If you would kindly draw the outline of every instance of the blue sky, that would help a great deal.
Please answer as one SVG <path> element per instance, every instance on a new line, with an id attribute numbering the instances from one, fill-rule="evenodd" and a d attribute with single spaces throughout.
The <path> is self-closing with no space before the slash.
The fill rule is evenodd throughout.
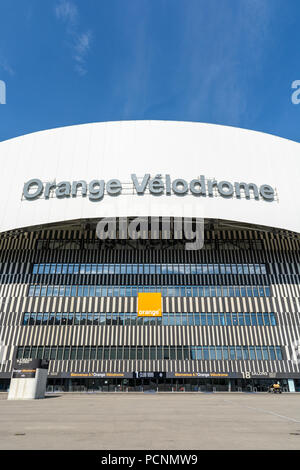
<path id="1" fill-rule="evenodd" d="M 291 102 L 291 83 L 300 78 L 300 0 L 285 0 L 0 0 L 0 79 L 6 83 L 6 105 L 0 105 L 0 140 L 48 128 L 99 121 L 147 119 L 178 120 L 217 123 L 257 130 L 300 141 L 300 106 Z"/>

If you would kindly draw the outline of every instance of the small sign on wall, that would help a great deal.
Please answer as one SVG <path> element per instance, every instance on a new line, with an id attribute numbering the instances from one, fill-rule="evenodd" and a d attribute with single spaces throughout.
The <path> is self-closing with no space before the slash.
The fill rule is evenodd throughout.
<path id="1" fill-rule="evenodd" d="M 138 293 L 138 317 L 162 317 L 162 300 L 161 293 Z"/>

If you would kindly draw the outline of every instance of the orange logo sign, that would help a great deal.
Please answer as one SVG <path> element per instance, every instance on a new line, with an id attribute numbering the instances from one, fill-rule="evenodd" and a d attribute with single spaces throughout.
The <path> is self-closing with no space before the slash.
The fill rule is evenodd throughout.
<path id="1" fill-rule="evenodd" d="M 161 305 L 162 305 L 161 293 L 138 293 L 138 317 L 162 317 L 162 309 Z"/>

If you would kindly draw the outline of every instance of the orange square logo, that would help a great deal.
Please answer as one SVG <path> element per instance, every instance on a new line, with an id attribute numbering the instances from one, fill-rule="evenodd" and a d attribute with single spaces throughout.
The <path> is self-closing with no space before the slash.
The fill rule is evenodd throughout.
<path id="1" fill-rule="evenodd" d="M 161 293 L 138 293 L 138 317 L 162 317 L 162 304 Z"/>

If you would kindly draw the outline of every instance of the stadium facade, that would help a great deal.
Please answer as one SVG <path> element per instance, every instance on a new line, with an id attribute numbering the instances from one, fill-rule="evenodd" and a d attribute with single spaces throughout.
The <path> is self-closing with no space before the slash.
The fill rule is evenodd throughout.
<path id="1" fill-rule="evenodd" d="M 300 205 L 299 192 L 300 170 L 300 144 L 262 133 L 229 127 L 197 123 L 149 121 L 86 124 L 49 130 L 16 138 L 0 143 L 0 155 L 2 164 L 0 196 L 0 386 L 3 391 L 8 387 L 15 358 L 49 359 L 48 391 L 110 391 L 157 390 L 161 391 L 266 390 L 271 383 L 278 380 L 287 391 L 300 391 Z M 140 293 L 160 293 L 161 311 L 156 315 L 150 301 L 149 314 L 140 312 Z M 202 235 L 197 241 L 198 228 Z"/>

